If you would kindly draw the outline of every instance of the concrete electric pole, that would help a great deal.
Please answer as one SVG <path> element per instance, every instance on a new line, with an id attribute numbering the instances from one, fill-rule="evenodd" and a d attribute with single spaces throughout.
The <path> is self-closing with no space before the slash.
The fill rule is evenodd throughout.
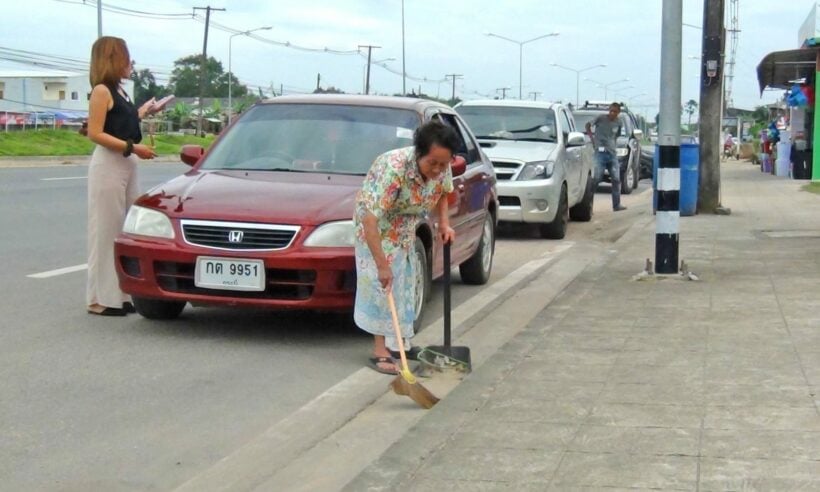
<path id="1" fill-rule="evenodd" d="M 464 78 L 462 74 L 447 74 L 446 76 L 445 74 L 445 79 L 450 78 L 452 78 L 452 90 L 451 103 L 455 105 L 455 88 L 456 80 L 460 78 Z"/>
<path id="2" fill-rule="evenodd" d="M 656 189 L 657 199 L 655 257 L 655 272 L 659 274 L 674 274 L 678 272 L 680 210 L 679 206 L 680 188 L 681 79 L 682 41 L 682 0 L 663 0 L 662 15 L 660 106 L 658 141 L 659 163 Z"/>
<path id="3" fill-rule="evenodd" d="M 365 89 L 365 95 L 369 95 L 370 81 L 370 73 L 372 50 L 374 48 L 380 48 L 380 46 L 368 45 L 359 45 L 359 49 L 365 47 L 368 49 L 367 62 L 366 76 Z"/>
<path id="4" fill-rule="evenodd" d="M 724 53 L 724 22 L 725 0 L 704 0 L 702 49 L 701 60 L 699 119 L 699 159 L 700 163 L 697 207 L 698 213 L 716 213 L 720 207 L 720 153 L 722 149 L 721 134 L 721 126 L 723 113 Z"/>
<path id="5" fill-rule="evenodd" d="M 206 12 L 205 26 L 203 48 L 200 70 L 200 72 L 198 106 L 199 112 L 197 120 L 197 136 L 204 136 L 202 132 L 204 111 L 203 105 L 206 69 L 207 63 L 207 49 L 210 15 L 211 11 L 225 11 L 225 8 L 213 8 L 209 6 L 205 7 L 193 7 L 194 11 L 199 10 L 205 10 Z"/>

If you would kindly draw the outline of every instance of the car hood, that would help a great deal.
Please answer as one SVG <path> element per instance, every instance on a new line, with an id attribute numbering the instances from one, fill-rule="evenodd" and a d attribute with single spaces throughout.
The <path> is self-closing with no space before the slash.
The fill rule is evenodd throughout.
<path id="1" fill-rule="evenodd" d="M 502 159 L 512 159 L 527 162 L 550 160 L 556 159 L 558 144 L 554 143 L 507 140 L 481 140 L 481 145 L 484 152 L 491 160 Z"/>
<path id="2" fill-rule="evenodd" d="M 244 221 L 300 225 L 316 225 L 330 221 L 352 219 L 355 196 L 362 184 L 363 176 L 310 173 L 243 171 L 199 171 L 195 170 L 155 187 L 139 199 L 135 204 L 161 210 L 171 217 L 206 220 Z"/>

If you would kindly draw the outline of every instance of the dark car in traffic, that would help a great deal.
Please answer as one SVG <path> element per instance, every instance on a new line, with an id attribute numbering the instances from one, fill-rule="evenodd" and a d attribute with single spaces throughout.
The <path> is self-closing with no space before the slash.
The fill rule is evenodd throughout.
<path id="1" fill-rule="evenodd" d="M 385 151 L 412 145 L 413 131 L 426 120 L 439 120 L 455 129 L 460 141 L 460 149 L 451 165 L 455 190 L 449 195 L 451 222 L 457 237 L 452 249 L 453 265 L 459 265 L 463 282 L 480 284 L 488 281 L 492 265 L 498 206 L 493 168 L 463 120 L 449 106 L 415 98 L 336 95 L 283 96 L 254 105 L 223 132 L 207 153 L 200 147 L 184 146 L 180 158 L 193 167 L 190 171 L 148 191 L 130 208 L 123 231 L 116 240 L 115 253 L 121 288 L 133 297 L 135 308 L 144 317 L 165 319 L 177 317 L 187 305 L 226 306 L 343 311 L 352 309 L 356 287 L 353 245 L 354 232 L 352 219 L 356 195 L 374 159 Z M 417 319 L 429 294 L 431 280 L 443 274 L 441 249 L 433 220 L 424 220 L 417 229 L 414 260 L 418 265 Z"/>

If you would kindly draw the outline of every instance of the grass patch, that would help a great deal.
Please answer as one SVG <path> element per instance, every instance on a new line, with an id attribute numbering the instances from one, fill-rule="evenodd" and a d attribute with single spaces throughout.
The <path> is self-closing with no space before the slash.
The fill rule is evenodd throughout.
<path id="1" fill-rule="evenodd" d="M 90 155 L 95 146 L 89 139 L 72 130 L 56 130 L 46 129 L 9 132 L 0 132 L 0 156 L 14 157 L 19 156 L 61 156 Z M 213 142 L 214 137 L 210 136 L 204 138 L 186 135 L 155 135 L 156 153 L 163 155 L 178 154 L 181 146 L 187 144 L 194 144 L 201 145 L 206 148 Z M 144 137 L 143 143 L 148 143 L 148 138 Z"/>
<path id="2" fill-rule="evenodd" d="M 801 190 L 820 195 L 820 182 L 812 182 L 803 186 Z"/>

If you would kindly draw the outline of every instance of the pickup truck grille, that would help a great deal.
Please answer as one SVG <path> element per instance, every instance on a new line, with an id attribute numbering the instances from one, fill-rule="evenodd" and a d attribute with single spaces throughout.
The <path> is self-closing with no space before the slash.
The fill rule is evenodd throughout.
<path id="1" fill-rule="evenodd" d="M 498 180 L 511 180 L 513 176 L 517 174 L 522 164 L 516 162 L 492 161 L 496 176 Z"/>

